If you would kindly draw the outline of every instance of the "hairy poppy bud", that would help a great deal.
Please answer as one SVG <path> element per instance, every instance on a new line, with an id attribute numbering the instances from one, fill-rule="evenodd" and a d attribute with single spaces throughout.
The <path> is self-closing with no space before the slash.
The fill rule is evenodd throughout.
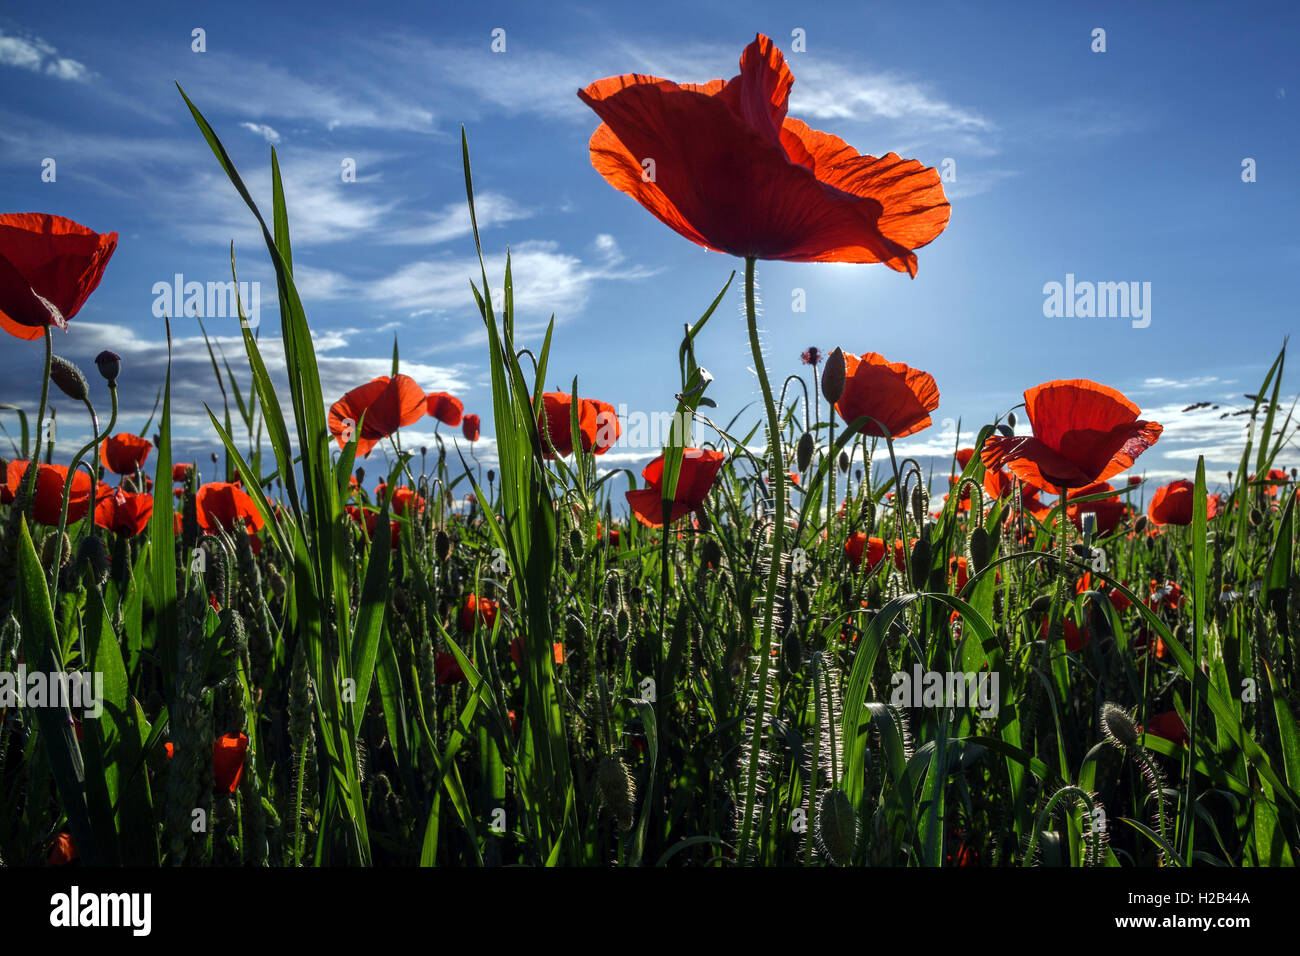
<path id="1" fill-rule="evenodd" d="M 492 469 L 487 470 L 487 477 L 490 485 L 494 483 L 495 476 L 496 472 Z"/>
<path id="2" fill-rule="evenodd" d="M 435 534 L 434 543 L 435 555 L 440 562 L 445 562 L 451 554 L 451 541 L 446 531 L 439 528 Z"/>
<path id="3" fill-rule="evenodd" d="M 1101 708 L 1100 719 L 1104 733 L 1113 743 L 1126 748 L 1135 747 L 1138 742 L 1137 730 L 1132 718 L 1125 710 L 1113 703 L 1107 702 Z"/>
<path id="4" fill-rule="evenodd" d="M 984 527 L 977 527 L 971 533 L 969 542 L 970 560 L 973 573 L 978 573 L 988 566 L 991 558 L 991 544 L 988 532 Z"/>
<path id="5" fill-rule="evenodd" d="M 815 442 L 811 432 L 805 432 L 801 437 L 798 443 L 796 453 L 796 459 L 797 467 L 800 472 L 804 472 L 809 468 L 815 448 Z"/>
<path id="6" fill-rule="evenodd" d="M 570 531 L 569 540 L 570 549 L 574 555 L 580 556 L 585 553 L 585 541 L 580 528 L 575 527 Z"/>
<path id="7" fill-rule="evenodd" d="M 90 534 L 84 538 L 79 546 L 77 558 L 79 564 L 88 571 L 98 584 L 102 586 L 110 570 L 110 558 L 104 540 L 97 534 Z"/>
<path id="8" fill-rule="evenodd" d="M 115 387 L 121 368 L 121 356 L 114 352 L 105 349 L 96 356 L 95 362 L 100 373 L 107 381 L 110 388 Z"/>
<path id="9" fill-rule="evenodd" d="M 857 824 L 855 811 L 849 798 L 839 788 L 833 788 L 824 793 L 817 811 L 816 831 L 817 843 L 834 865 L 843 865 L 850 862 L 857 842 Z"/>
<path id="10" fill-rule="evenodd" d="M 629 830 L 632 826 L 635 801 L 635 785 L 626 766 L 616 754 L 608 754 L 602 758 L 597 771 L 597 785 L 601 796 L 612 812 L 621 830 Z"/>
<path id="11" fill-rule="evenodd" d="M 842 348 L 836 347 L 827 358 L 821 381 L 823 393 L 829 402 L 833 404 L 839 401 L 844 392 L 846 377 L 846 366 Z"/>
<path id="12" fill-rule="evenodd" d="M 61 537 L 49 534 L 44 540 L 42 546 L 42 564 L 49 567 L 56 563 L 55 549 L 60 543 L 62 547 L 58 550 L 57 564 L 60 569 L 70 560 L 72 553 L 71 540 L 65 532 Z"/>
<path id="13" fill-rule="evenodd" d="M 1146 528 L 1148 523 L 1148 516 L 1144 514 L 1139 517 L 1134 523 L 1134 531 L 1140 535 Z"/>
<path id="14" fill-rule="evenodd" d="M 1038 615 L 1044 614 L 1050 609 L 1051 599 L 1050 595 L 1044 594 L 1039 594 L 1033 601 L 1030 606 L 1031 613 Z"/>
<path id="15" fill-rule="evenodd" d="M 839 468 L 842 473 L 847 473 L 850 465 L 850 460 L 848 454 L 842 450 L 839 457 Z"/>
<path id="16" fill-rule="evenodd" d="M 64 394 L 75 401 L 83 402 L 87 400 L 89 393 L 89 386 L 84 376 L 75 364 L 57 355 L 51 356 L 50 379 Z"/>
<path id="17" fill-rule="evenodd" d="M 1017 418 L 1014 411 L 1008 413 L 1006 417 L 1006 421 L 1009 427 L 1014 428 L 1017 422 Z"/>

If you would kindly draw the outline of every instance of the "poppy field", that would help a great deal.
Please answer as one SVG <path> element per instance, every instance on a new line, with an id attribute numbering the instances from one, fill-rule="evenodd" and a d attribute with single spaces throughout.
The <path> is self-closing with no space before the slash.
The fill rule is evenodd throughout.
<path id="1" fill-rule="evenodd" d="M 396 347 L 390 374 L 326 395 L 294 270 L 293 223 L 273 149 L 271 207 L 260 209 L 198 101 L 176 99 L 262 235 L 277 287 L 278 325 L 243 327 L 240 361 L 212 360 L 212 403 L 178 410 L 168 370 L 156 415 L 139 436 L 118 428 L 118 384 L 133 375 L 131 354 L 105 351 L 86 369 L 56 354 L 124 241 L 50 212 L 0 214 L 0 327 L 43 373 L 41 393 L 2 414 L 17 426 L 0 468 L 0 858 L 7 866 L 1291 867 L 1300 851 L 1300 596 L 1292 413 L 1284 401 L 1285 346 L 1250 396 L 1239 463 L 1226 484 L 1199 459 L 1179 481 L 1147 481 L 1141 459 L 1165 431 L 1119 389 L 1087 377 L 1017 383 L 1022 405 L 962 409 L 965 438 L 937 465 L 904 455 L 894 443 L 932 428 L 943 382 L 874 350 L 868 323 L 856 338 L 783 357 L 763 349 L 756 283 L 763 262 L 841 263 L 924 284 L 923 247 L 941 239 L 952 209 L 938 170 L 889 151 L 874 157 L 786 113 L 793 74 L 777 44 L 761 34 L 743 50 L 735 78 L 694 85 L 632 73 L 596 80 L 577 94 L 594 114 L 589 159 L 599 176 L 685 240 L 732 258 L 686 322 L 663 389 L 672 429 L 641 474 L 601 464 L 624 430 L 618 395 L 585 395 L 579 371 L 551 364 L 551 338 L 516 335 L 515 276 L 489 274 L 480 240 L 469 136 L 458 142 L 479 273 L 464 277 L 486 334 L 491 405 L 475 408 L 406 374 Z M 726 335 L 751 355 L 760 401 L 750 409 L 719 408 L 697 337 L 732 321 Z M 174 454 L 173 415 L 204 412 L 220 471 Z M 46 428 L 56 392 L 90 424 L 92 439 L 69 455 Z M 402 432 L 431 419 L 443 428 L 436 446 L 411 447 Z M 263 352 L 268 336 L 282 339 L 287 369 L 273 378 Z M 496 441 L 491 459 L 475 453 L 485 434 Z"/>

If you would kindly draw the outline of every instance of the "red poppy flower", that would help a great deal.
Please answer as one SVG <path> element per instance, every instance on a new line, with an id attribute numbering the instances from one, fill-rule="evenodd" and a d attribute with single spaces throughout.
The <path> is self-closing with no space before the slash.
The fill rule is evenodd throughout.
<path id="1" fill-rule="evenodd" d="M 479 439 L 480 433 L 480 417 L 476 414 L 468 414 L 463 417 L 462 426 L 462 431 L 465 438 L 471 442 L 475 442 Z"/>
<path id="2" fill-rule="evenodd" d="M 510 646 L 511 658 L 516 667 L 523 668 L 523 654 L 526 649 L 526 645 L 522 636 L 513 639 Z M 552 646 L 553 659 L 554 665 L 563 665 L 565 657 L 563 642 L 554 642 Z"/>
<path id="3" fill-rule="evenodd" d="M 428 393 L 426 400 L 427 414 L 435 418 L 440 422 L 450 427 L 454 427 L 461 424 L 463 409 L 463 402 L 446 392 Z"/>
<path id="4" fill-rule="evenodd" d="M 1127 596 L 1114 587 L 1107 594 L 1108 598 L 1116 611 L 1121 613 L 1131 607 L 1132 603 Z"/>
<path id="5" fill-rule="evenodd" d="M 1034 435 L 1017 437 L 993 435 L 986 440 L 981 454 L 985 467 L 1006 467 L 1016 476 L 1038 488 L 1082 488 L 1130 469 L 1137 457 L 1158 440 L 1163 426 L 1137 419 L 1140 409 L 1117 390 L 1083 379 L 1050 381 L 1025 392 L 1027 412 Z"/>
<path id="6" fill-rule="evenodd" d="M 891 363 L 877 353 L 868 353 L 859 357 L 846 352 L 844 356 L 846 372 L 844 391 L 835 408 L 847 425 L 863 414 L 882 422 L 889 435 L 883 434 L 876 422 L 867 422 L 859 431 L 865 435 L 897 439 L 919 432 L 932 424 L 929 413 L 939 406 L 939 390 L 932 376 L 901 363 Z"/>
<path id="7" fill-rule="evenodd" d="M 1062 621 L 1064 641 L 1067 650 L 1071 652 L 1078 652 L 1090 642 L 1090 637 L 1086 629 L 1081 630 L 1072 620 L 1066 618 Z M 1040 637 L 1046 639 L 1048 634 L 1048 627 L 1049 619 L 1045 616 L 1042 621 L 1039 632 Z"/>
<path id="8" fill-rule="evenodd" d="M 951 559 L 949 563 L 949 569 L 950 579 L 955 577 L 955 589 L 959 592 L 963 589 L 969 580 L 968 563 L 968 559 L 964 556 L 958 556 Z"/>
<path id="9" fill-rule="evenodd" d="M 47 858 L 46 866 L 50 867 L 68 865 L 80 856 L 72 835 L 66 832 L 61 832 L 56 837 Z"/>
<path id="10" fill-rule="evenodd" d="M 668 523 L 674 522 L 702 505 L 713 485 L 717 475 L 725 460 L 725 455 L 717 451 L 687 448 L 684 452 Z M 625 492 L 625 496 L 634 515 L 642 524 L 651 527 L 663 526 L 662 486 L 664 458 L 662 454 L 647 465 L 641 476 L 649 482 L 649 488 Z"/>
<path id="11" fill-rule="evenodd" d="M 1151 716 L 1147 722 L 1146 731 L 1153 735 L 1158 736 L 1175 743 L 1187 743 L 1190 739 L 1187 728 L 1179 714 L 1175 711 L 1168 711 Z"/>
<path id="12" fill-rule="evenodd" d="M 213 749 L 214 786 L 216 790 L 232 793 L 236 791 L 241 778 L 249 742 L 249 738 L 243 733 L 228 733 L 216 739 Z"/>
<path id="13" fill-rule="evenodd" d="M 916 250 L 933 240 L 946 226 L 950 212 L 937 171 L 891 153 L 879 158 L 859 154 L 836 136 L 816 131 L 785 114 L 794 77 L 770 39 L 760 34 L 742 53 L 738 77 L 701 84 L 682 84 L 632 73 L 596 81 L 578 94 L 604 121 L 589 141 L 592 166 L 614 187 L 630 195 L 669 227 L 705 248 L 738 256 L 793 261 L 882 262 L 894 270 L 916 275 Z"/>
<path id="14" fill-rule="evenodd" d="M 172 466 L 172 479 L 174 483 L 178 483 L 187 481 L 196 468 L 193 464 L 179 463 Z"/>
<path id="15" fill-rule="evenodd" d="M 1285 470 L 1279 469 L 1271 469 L 1264 478 L 1259 480 L 1259 484 L 1264 488 L 1269 497 L 1276 498 L 1278 494 L 1280 486 L 1287 483 L 1288 476 Z M 1253 484 L 1257 482 L 1256 474 L 1249 475 L 1248 483 Z"/>
<path id="16" fill-rule="evenodd" d="M 349 505 L 344 509 L 351 519 L 360 526 L 364 527 L 367 540 L 373 539 L 380 515 L 378 511 L 360 508 L 356 506 Z M 390 522 L 390 546 L 396 550 L 400 545 L 400 523 Z"/>
<path id="17" fill-rule="evenodd" d="M 0 214 L 0 328 L 21 339 L 34 340 L 43 336 L 45 327 L 53 326 L 66 330 L 68 320 L 74 317 L 101 280 L 105 268 L 116 247 L 117 233 L 99 234 L 65 217 L 36 213 Z"/>
<path id="18" fill-rule="evenodd" d="M 223 529 L 230 530 L 245 528 L 250 535 L 263 528 L 264 522 L 251 497 L 236 484 L 223 482 L 212 482 L 201 486 L 196 497 L 196 515 L 201 528 L 210 533 Z"/>
<path id="19" fill-rule="evenodd" d="M 474 629 L 476 618 L 485 628 L 490 629 L 494 626 L 498 610 L 498 601 L 484 598 L 479 598 L 471 592 L 466 598 L 461 610 L 460 621 L 461 630 L 469 632 Z"/>
<path id="20" fill-rule="evenodd" d="M 101 449 L 104 465 L 112 472 L 119 475 L 134 475 L 141 469 L 152 448 L 152 443 L 142 437 L 126 433 L 120 433 L 102 441 Z"/>
<path id="21" fill-rule="evenodd" d="M 958 450 L 955 454 L 955 459 L 958 471 L 960 472 L 964 471 L 966 467 L 974 456 L 975 452 L 975 448 L 964 448 Z"/>
<path id="22" fill-rule="evenodd" d="M 1119 524 L 1127 512 L 1127 505 L 1117 496 L 1073 504 L 1067 504 L 1067 517 L 1081 532 L 1083 528 L 1083 516 L 1087 513 L 1094 513 L 1096 522 L 1095 533 L 1098 537 L 1110 534 Z M 1108 482 L 1098 482 L 1071 493 L 1066 502 L 1091 495 L 1115 490 Z"/>
<path id="23" fill-rule="evenodd" d="M 338 439 L 340 448 L 345 448 L 360 422 L 361 431 L 357 436 L 357 456 L 367 456 L 376 444 L 402 427 L 416 422 L 427 413 L 426 393 L 410 377 L 400 374 L 392 378 L 381 376 L 364 385 L 349 391 L 329 408 L 328 431 Z"/>
<path id="24" fill-rule="evenodd" d="M 406 515 L 408 508 L 414 507 L 414 513 L 422 512 L 426 504 L 425 499 L 417 494 L 411 487 L 402 485 L 396 488 L 393 492 L 391 508 L 394 513 L 400 516 Z M 388 490 L 386 483 L 381 483 L 376 488 L 376 498 L 381 501 Z"/>
<path id="25" fill-rule="evenodd" d="M 109 489 L 102 483 L 99 487 L 107 491 L 107 495 L 101 495 L 95 507 L 95 523 L 121 537 L 130 538 L 142 533 L 149 523 L 153 508 L 153 497 L 147 494 L 131 494 L 120 489 Z"/>
<path id="26" fill-rule="evenodd" d="M 1188 526 L 1192 523 L 1195 485 L 1191 480 L 1181 479 L 1157 489 L 1148 507 L 1147 515 L 1150 521 L 1157 525 L 1171 525 Z M 1219 501 L 1218 496 L 1207 496 L 1206 509 L 1207 519 L 1213 518 L 1218 513 Z"/>
<path id="27" fill-rule="evenodd" d="M 435 679 L 437 685 L 442 685 L 467 681 L 467 678 L 454 655 L 447 652 L 439 652 L 435 659 Z"/>
<path id="28" fill-rule="evenodd" d="M 865 550 L 868 568 L 873 569 L 884 560 L 886 548 L 883 539 L 875 537 L 869 537 L 863 532 L 856 532 L 849 537 L 845 545 L 845 552 L 852 567 L 856 569 L 861 566 Z"/>
<path id="29" fill-rule="evenodd" d="M 46 526 L 57 527 L 61 510 L 63 493 L 68 471 L 67 466 L 39 463 L 32 504 L 32 520 Z M 91 478 L 79 468 L 73 476 L 66 521 L 71 525 L 83 519 L 89 513 L 91 502 Z M 12 503 L 19 490 L 29 462 L 21 459 L 8 462 L 4 487 L 0 491 L 0 499 L 5 503 Z"/>
<path id="30" fill-rule="evenodd" d="M 566 393 L 552 392 L 543 394 L 543 410 L 538 416 L 538 428 L 546 458 L 567 457 L 573 453 L 573 436 L 571 432 L 572 395 Z M 621 427 L 613 406 L 605 402 L 580 397 L 578 417 L 579 436 L 583 450 L 601 455 L 614 445 L 621 433 Z"/>

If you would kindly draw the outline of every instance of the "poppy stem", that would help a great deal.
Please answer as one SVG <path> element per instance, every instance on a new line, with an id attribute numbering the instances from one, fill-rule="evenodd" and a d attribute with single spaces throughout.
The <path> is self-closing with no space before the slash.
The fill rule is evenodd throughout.
<path id="1" fill-rule="evenodd" d="M 41 396 L 37 414 L 32 456 L 31 461 L 40 462 L 40 451 L 44 438 L 44 417 L 48 401 L 49 384 L 52 365 L 52 329 L 47 325 L 44 330 L 45 354 L 44 374 L 42 378 Z M 30 474 L 24 476 L 22 490 L 24 498 L 27 502 L 26 518 L 30 522 L 34 506 L 34 491 L 36 480 L 36 469 L 27 468 Z"/>
<path id="2" fill-rule="evenodd" d="M 742 863 L 748 851 L 754 819 L 754 801 L 756 793 L 760 749 L 766 715 L 766 699 L 771 657 L 772 630 L 775 600 L 781 572 L 785 518 L 785 480 L 783 455 L 780 442 L 780 426 L 771 388 L 765 367 L 757 327 L 757 315 L 755 293 L 755 257 L 745 257 L 746 318 L 752 354 L 766 409 L 768 430 L 768 452 L 772 474 L 771 482 L 773 498 L 769 566 L 764 598 L 760 645 L 759 680 L 755 705 L 756 709 L 750 741 L 742 830 L 737 851 Z"/>

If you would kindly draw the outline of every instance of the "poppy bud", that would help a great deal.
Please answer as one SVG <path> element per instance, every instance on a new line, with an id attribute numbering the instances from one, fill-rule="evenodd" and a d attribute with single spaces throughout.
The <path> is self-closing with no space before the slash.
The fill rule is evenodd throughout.
<path id="1" fill-rule="evenodd" d="M 356 479 L 359 485 L 363 483 L 365 478 L 365 471 L 363 467 L 357 467 L 355 471 Z"/>
<path id="2" fill-rule="evenodd" d="M 435 534 L 434 543 L 435 555 L 440 562 L 446 562 L 451 552 L 451 541 L 444 529 L 438 529 Z"/>
<path id="3" fill-rule="evenodd" d="M 487 477 L 490 485 L 494 483 L 495 475 L 496 475 L 495 470 L 489 469 L 487 472 Z"/>
<path id="4" fill-rule="evenodd" d="M 1110 740 L 1117 745 L 1126 748 L 1136 747 L 1138 743 L 1137 729 L 1131 716 L 1119 706 L 1110 702 L 1105 702 L 1101 708 L 1100 719 L 1103 731 Z"/>
<path id="5" fill-rule="evenodd" d="M 1134 523 L 1134 531 L 1140 535 L 1145 529 L 1148 523 L 1148 516 L 1143 513 Z"/>
<path id="6" fill-rule="evenodd" d="M 911 567 L 914 580 L 918 587 L 923 587 L 930 571 L 932 563 L 932 551 L 927 532 L 923 532 L 913 548 L 911 556 Z"/>
<path id="7" fill-rule="evenodd" d="M 57 542 L 62 544 L 57 557 L 58 568 L 62 568 L 70 560 L 72 553 L 71 542 L 69 537 L 65 532 L 61 537 L 60 543 L 55 535 L 48 535 L 44 540 L 42 546 L 42 564 L 47 567 L 52 566 L 56 560 L 55 550 Z"/>
<path id="8" fill-rule="evenodd" d="M 585 552 L 585 543 L 584 538 L 580 529 L 576 527 L 571 530 L 569 537 L 570 549 L 573 554 L 580 556 Z"/>
<path id="9" fill-rule="evenodd" d="M 1046 613 L 1050 609 L 1051 599 L 1050 595 L 1046 594 L 1041 594 L 1033 600 L 1030 606 L 1030 612 L 1035 615 L 1040 615 Z"/>
<path id="10" fill-rule="evenodd" d="M 700 531 L 706 534 L 710 532 L 712 528 L 711 520 L 705 508 L 702 504 L 695 512 Z"/>
<path id="11" fill-rule="evenodd" d="M 57 355 L 51 356 L 50 379 L 64 394 L 75 401 L 85 402 L 89 394 L 88 384 L 84 376 L 75 364 Z"/>
<path id="12" fill-rule="evenodd" d="M 833 404 L 839 401 L 844 392 L 846 377 L 846 366 L 842 348 L 836 347 L 827 358 L 821 381 L 823 393 L 829 402 Z"/>
<path id="13" fill-rule="evenodd" d="M 850 862 L 857 842 L 857 824 L 855 812 L 851 802 L 841 789 L 832 788 L 823 795 L 817 812 L 816 825 L 816 836 L 819 846 L 834 865 L 844 865 Z"/>
<path id="14" fill-rule="evenodd" d="M 796 633 L 792 631 L 785 638 L 782 648 L 783 659 L 788 670 L 792 672 L 798 671 L 802 664 L 803 652 L 802 643 Z"/>
<path id="15" fill-rule="evenodd" d="M 847 452 L 841 451 L 838 462 L 841 473 L 847 473 L 850 465 L 850 460 Z"/>
<path id="16" fill-rule="evenodd" d="M 97 583 L 102 586 L 110 570 L 110 558 L 104 540 L 97 534 L 92 534 L 83 538 L 78 550 L 77 560 L 79 565 L 88 570 Z"/>
<path id="17" fill-rule="evenodd" d="M 796 461 L 799 472 L 804 472 L 809 468 L 815 448 L 815 442 L 811 432 L 805 432 L 801 437 L 798 443 L 796 453 Z"/>
<path id="18" fill-rule="evenodd" d="M 987 530 L 982 527 L 977 527 L 971 533 L 969 543 L 971 569 L 974 573 L 978 573 L 988 566 L 991 559 L 991 543 Z"/>
<path id="19" fill-rule="evenodd" d="M 918 525 L 924 524 L 928 502 L 928 495 L 919 482 L 911 490 L 910 501 L 913 518 Z"/>
<path id="20" fill-rule="evenodd" d="M 95 362 L 100 373 L 107 381 L 110 388 L 114 388 L 121 369 L 121 356 L 114 352 L 105 349 L 96 356 Z"/>
<path id="21" fill-rule="evenodd" d="M 621 830 L 626 831 L 632 827 L 635 799 L 635 785 L 626 766 L 616 754 L 607 754 L 602 758 L 597 771 L 597 785 L 601 796 L 613 814 Z"/>
<path id="22" fill-rule="evenodd" d="M 701 556 L 706 566 L 720 567 L 722 558 L 722 551 L 720 545 L 714 540 L 710 538 L 705 540 L 701 548 Z"/>
<path id="23" fill-rule="evenodd" d="M 1009 427 L 1014 428 L 1017 422 L 1017 418 L 1014 411 L 1010 411 L 1006 417 L 1006 421 Z"/>
<path id="24" fill-rule="evenodd" d="M 620 607 L 616 619 L 616 627 L 618 636 L 620 640 L 626 640 L 630 631 L 631 621 L 630 615 L 626 607 Z"/>

